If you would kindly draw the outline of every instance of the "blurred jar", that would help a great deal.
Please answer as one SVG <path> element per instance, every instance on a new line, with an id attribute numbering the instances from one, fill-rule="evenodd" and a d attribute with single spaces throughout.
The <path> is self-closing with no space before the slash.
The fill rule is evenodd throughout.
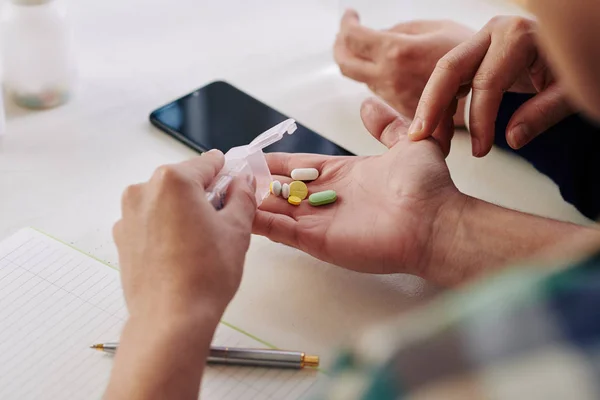
<path id="1" fill-rule="evenodd" d="M 74 89 L 75 81 L 75 65 L 73 53 L 72 32 L 63 0 L 4 0 L 1 15 L 1 32 L 3 71 L 5 88 L 8 94 L 17 104 L 27 108 L 40 109 L 55 107 L 68 101 Z"/>

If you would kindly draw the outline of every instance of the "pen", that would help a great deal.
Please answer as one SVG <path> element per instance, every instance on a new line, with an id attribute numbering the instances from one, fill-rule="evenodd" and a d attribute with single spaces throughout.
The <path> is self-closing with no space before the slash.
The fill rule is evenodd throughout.
<path id="1" fill-rule="evenodd" d="M 278 368 L 301 369 L 305 367 L 319 367 L 319 357 L 308 355 L 302 352 L 262 349 L 236 348 L 211 346 L 207 362 L 213 364 L 221 364 L 243 366 Z M 112 354 L 116 353 L 120 343 L 105 343 L 101 344 L 93 344 L 90 348 Z"/>

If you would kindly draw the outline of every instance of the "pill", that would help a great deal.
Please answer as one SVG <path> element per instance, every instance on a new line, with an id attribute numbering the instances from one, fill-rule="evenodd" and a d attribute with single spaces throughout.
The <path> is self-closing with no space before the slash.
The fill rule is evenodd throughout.
<path id="1" fill-rule="evenodd" d="M 309 197 L 309 204 L 313 206 L 320 206 L 329 204 L 334 203 L 337 199 L 337 193 L 333 190 L 327 190 L 320 192 L 311 194 Z"/>
<path id="2" fill-rule="evenodd" d="M 281 190 L 281 194 L 284 199 L 288 199 L 290 195 L 290 186 L 286 183 L 285 182 L 282 186 Z"/>
<path id="3" fill-rule="evenodd" d="M 308 188 L 306 184 L 304 182 L 300 181 L 294 181 L 289 185 L 290 191 L 290 196 L 294 196 L 298 197 L 302 200 L 306 199 L 308 195 Z"/>
<path id="4" fill-rule="evenodd" d="M 301 204 L 302 200 L 302 199 L 296 196 L 289 196 L 288 201 L 291 204 L 297 206 Z"/>
<path id="5" fill-rule="evenodd" d="M 271 181 L 270 188 L 271 193 L 275 195 L 276 196 L 280 196 L 282 187 L 281 182 L 280 182 L 276 180 L 272 182 Z"/>
<path id="6" fill-rule="evenodd" d="M 293 170 L 292 169 L 291 175 L 292 179 L 300 181 L 310 181 L 315 180 L 319 177 L 319 173 L 317 169 L 313 168 L 298 168 Z"/>

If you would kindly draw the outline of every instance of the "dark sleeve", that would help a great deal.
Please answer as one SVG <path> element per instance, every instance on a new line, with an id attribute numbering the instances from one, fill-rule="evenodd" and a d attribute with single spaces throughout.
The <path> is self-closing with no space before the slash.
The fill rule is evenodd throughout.
<path id="1" fill-rule="evenodd" d="M 536 138 L 520 150 L 514 150 L 506 143 L 506 128 L 510 119 L 514 113 L 531 95 L 512 93 L 506 93 L 501 104 L 496 122 L 495 141 L 496 145 L 506 150 L 517 154 L 531 163 L 537 170 L 551 178 L 558 186 L 564 200 L 574 205 L 582 214 L 591 219 L 597 219 L 600 214 L 600 128 L 579 115 L 574 115 L 564 120 Z"/>

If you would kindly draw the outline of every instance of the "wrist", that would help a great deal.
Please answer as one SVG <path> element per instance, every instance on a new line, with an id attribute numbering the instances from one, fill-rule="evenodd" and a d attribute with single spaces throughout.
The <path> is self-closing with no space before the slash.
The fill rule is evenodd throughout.
<path id="1" fill-rule="evenodd" d="M 159 340 L 173 336 L 184 335 L 205 328 L 213 331 L 219 323 L 225 308 L 214 306 L 209 301 L 195 305 L 181 306 L 165 305 L 161 307 L 155 307 L 154 310 L 144 313 L 132 313 L 126 323 L 123 335 L 142 337 L 147 337 L 148 341 L 155 340 Z"/>
<path id="2" fill-rule="evenodd" d="M 446 198 L 437 211 L 435 218 L 433 219 L 424 253 L 427 257 L 422 257 L 418 270 L 421 277 L 434 283 L 446 286 L 448 281 L 454 280 L 457 271 L 454 271 L 455 246 L 458 246 L 457 240 L 459 240 L 460 235 L 459 231 L 464 214 L 470 212 L 469 207 L 471 207 L 472 198 L 456 190 L 456 193 Z"/>
<path id="3" fill-rule="evenodd" d="M 197 398 L 204 366 L 209 353 L 209 348 L 220 317 L 212 311 L 208 311 L 189 316 L 179 314 L 167 315 L 157 313 L 154 319 L 144 318 L 135 315 L 129 318 L 122 333 L 119 349 L 116 356 L 111 378 L 105 397 L 107 399 L 118 399 Z"/>
<path id="4" fill-rule="evenodd" d="M 432 238 L 427 249 L 430 253 L 429 261 L 422 269 L 422 277 L 435 283 L 445 286 L 455 286 L 503 268 L 512 263 L 536 256 L 547 249 L 554 247 L 567 239 L 576 235 L 597 237 L 596 230 L 573 224 L 536 216 L 508 209 L 466 195 L 462 195 L 445 203 L 435 221 Z"/>

